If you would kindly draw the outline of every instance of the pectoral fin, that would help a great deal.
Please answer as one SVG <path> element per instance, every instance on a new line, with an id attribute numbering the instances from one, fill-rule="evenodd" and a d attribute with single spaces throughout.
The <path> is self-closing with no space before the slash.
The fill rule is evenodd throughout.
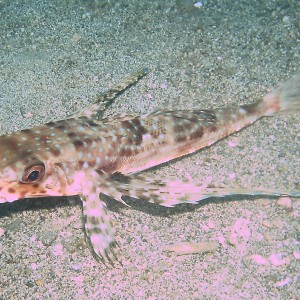
<path id="1" fill-rule="evenodd" d="M 115 240 L 115 229 L 114 229 L 104 203 L 99 198 L 99 193 L 102 193 L 119 201 L 125 203 L 121 196 L 128 196 L 164 206 L 169 207 L 182 203 L 190 203 L 194 204 L 201 200 L 210 197 L 221 197 L 240 194 L 247 195 L 271 195 L 275 196 L 286 195 L 300 197 L 300 190 L 290 191 L 272 191 L 265 189 L 257 188 L 249 189 L 238 186 L 220 186 L 216 187 L 207 181 L 199 182 L 188 180 L 182 180 L 172 177 L 162 179 L 149 174 L 137 175 L 124 175 L 120 173 L 116 173 L 111 175 L 102 171 L 96 171 L 92 170 L 88 176 L 86 175 L 87 181 L 82 193 L 83 211 L 86 235 L 88 243 L 96 257 L 112 263 L 120 258 L 120 252 Z"/>
<path id="2" fill-rule="evenodd" d="M 209 181 L 198 182 L 190 180 L 181 180 L 174 177 L 164 178 L 162 179 L 148 174 L 138 175 L 125 175 L 118 173 L 111 175 L 105 174 L 110 177 L 106 179 L 108 185 L 106 190 L 102 192 L 105 193 L 109 196 L 123 202 L 122 195 L 124 195 L 143 200 L 163 206 L 170 207 L 182 203 L 190 203 L 194 204 L 204 199 L 211 197 L 222 197 L 232 195 L 256 195 L 279 196 L 284 195 L 296 197 L 300 196 L 300 190 L 290 191 L 274 191 L 262 188 L 246 188 L 238 185 L 230 186 L 215 186 Z"/>
<path id="3" fill-rule="evenodd" d="M 112 223 L 111 218 L 108 213 L 104 202 L 100 201 L 98 194 L 94 193 L 95 194 L 84 195 L 80 196 L 83 203 L 83 220 L 85 231 L 87 243 L 90 249 L 94 256 L 97 260 L 99 259 L 105 262 L 107 261 L 112 265 L 119 257 L 119 249 L 117 244 L 115 240 L 115 230 Z"/>

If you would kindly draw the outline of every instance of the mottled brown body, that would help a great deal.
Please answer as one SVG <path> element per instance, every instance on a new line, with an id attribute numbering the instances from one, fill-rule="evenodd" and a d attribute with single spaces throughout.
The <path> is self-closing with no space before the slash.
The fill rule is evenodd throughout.
<path id="1" fill-rule="evenodd" d="M 83 202 L 83 212 L 86 220 L 85 227 L 88 240 L 95 255 L 113 260 L 117 256 L 114 238 L 114 231 L 103 202 L 98 199 L 99 192 L 123 202 L 122 195 L 131 196 L 166 206 L 170 206 L 184 202 L 194 203 L 209 196 L 222 196 L 234 193 L 257 193 L 278 194 L 282 192 L 251 191 L 241 188 L 217 188 L 205 183 L 197 183 L 172 179 L 160 179 L 134 174 L 149 168 L 209 146 L 221 138 L 239 130 L 264 116 L 291 110 L 300 111 L 299 74 L 258 102 L 236 108 L 209 110 L 158 111 L 150 114 L 140 115 L 121 115 L 111 119 L 97 119 L 98 107 L 97 103 L 73 115 L 68 119 L 50 123 L 0 137 L 0 203 L 29 197 L 79 195 Z M 141 77 L 140 75 L 118 86 L 124 88 Z M 299 191 L 287 193 L 297 196 Z M 112 95 L 116 95 L 119 89 L 116 89 Z"/>
<path id="2" fill-rule="evenodd" d="M 151 114 L 139 116 L 135 115 L 120 116 L 113 119 L 91 120 L 87 117 L 82 117 L 53 122 L 31 129 L 16 132 L 6 136 L 0 137 L 0 152 L 3 158 L 0 165 L 2 169 L 16 162 L 16 156 L 20 162 L 20 167 L 31 165 L 33 161 L 37 160 L 60 168 L 68 182 L 62 179 L 56 195 L 69 195 L 67 187 L 74 181 L 72 172 L 91 168 L 111 174 L 118 172 L 124 174 L 136 173 L 178 157 L 191 153 L 199 149 L 212 144 L 219 139 L 254 121 L 260 116 L 261 112 L 254 109 L 247 110 L 247 106 L 239 109 L 180 111 L 159 111 Z M 15 195 L 19 189 L 21 198 L 42 195 L 48 193 L 41 183 L 32 186 L 32 196 L 27 186 L 16 183 L 15 187 L 11 186 L 9 191 Z M 50 167 L 47 176 L 52 175 Z"/>

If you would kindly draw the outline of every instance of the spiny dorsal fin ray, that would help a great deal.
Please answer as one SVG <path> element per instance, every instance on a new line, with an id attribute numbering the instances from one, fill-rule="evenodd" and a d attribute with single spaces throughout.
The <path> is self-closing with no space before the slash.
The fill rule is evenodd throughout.
<path id="1" fill-rule="evenodd" d="M 126 77 L 119 82 L 113 85 L 113 86 L 103 93 L 96 95 L 94 101 L 93 99 L 93 104 L 90 105 L 69 116 L 69 118 L 78 118 L 84 116 L 93 116 L 97 118 L 97 119 L 101 119 L 103 112 L 107 109 L 109 105 L 111 105 L 114 99 L 121 94 L 127 89 L 138 82 L 142 78 L 149 73 L 148 68 L 143 68 L 132 74 Z"/>

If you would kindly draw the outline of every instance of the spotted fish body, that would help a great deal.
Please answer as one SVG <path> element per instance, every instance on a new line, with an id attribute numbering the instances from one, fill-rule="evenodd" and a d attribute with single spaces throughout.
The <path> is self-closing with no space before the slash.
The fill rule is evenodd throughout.
<path id="1" fill-rule="evenodd" d="M 111 119 L 99 119 L 99 112 L 103 99 L 107 103 L 121 91 L 145 75 L 144 70 L 114 86 L 104 97 L 97 98 L 95 103 L 79 112 L 71 115 L 68 119 L 49 123 L 30 129 L 24 130 L 0 137 L 0 203 L 9 202 L 24 198 L 39 197 L 79 195 L 83 203 L 84 226 L 87 240 L 95 257 L 113 261 L 118 258 L 118 249 L 114 236 L 115 232 L 104 204 L 99 198 L 100 192 L 123 203 L 122 196 L 129 196 L 166 206 L 171 206 L 181 203 L 195 203 L 200 200 L 212 196 L 218 197 L 233 194 L 287 194 L 299 197 L 299 191 L 280 191 L 250 190 L 239 187 L 215 187 L 204 182 L 181 181 L 175 178 L 169 178 L 164 180 L 138 173 L 144 170 L 173 159 L 196 151 L 212 144 L 221 138 L 239 130 L 260 118 L 281 112 L 300 111 L 300 74 L 285 82 L 258 102 L 236 108 L 209 110 L 158 111 L 150 114 L 140 115 L 121 115 Z"/>

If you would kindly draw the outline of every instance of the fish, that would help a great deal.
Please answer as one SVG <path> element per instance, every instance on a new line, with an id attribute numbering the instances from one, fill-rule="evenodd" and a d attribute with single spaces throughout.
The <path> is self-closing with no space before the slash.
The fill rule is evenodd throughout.
<path id="1" fill-rule="evenodd" d="M 240 186 L 217 186 L 205 180 L 180 179 L 176 177 L 161 178 L 151 174 L 141 172 L 174 159 L 188 155 L 213 144 L 219 140 L 267 116 L 275 116 L 282 113 L 300 113 L 300 73 L 287 80 L 256 102 L 237 107 L 221 108 L 209 110 L 160 110 L 143 114 L 125 114 L 104 118 L 103 113 L 116 97 L 149 73 L 149 69 L 145 68 L 129 76 L 101 95 L 97 95 L 90 105 L 70 115 L 63 119 L 8 134 L 0 137 L 0 203 L 11 202 L 27 198 L 69 196 L 78 195 L 82 201 L 83 211 L 83 225 L 87 243 L 93 255 L 97 260 L 114 264 L 122 255 L 115 237 L 115 230 L 112 217 L 107 210 L 102 194 L 127 205 L 124 199 L 130 197 L 163 206 L 170 207 L 182 203 L 194 204 L 209 197 L 223 197 L 229 195 L 267 195 L 300 197 L 300 190 L 270 190 L 262 188 L 247 188 Z"/>

